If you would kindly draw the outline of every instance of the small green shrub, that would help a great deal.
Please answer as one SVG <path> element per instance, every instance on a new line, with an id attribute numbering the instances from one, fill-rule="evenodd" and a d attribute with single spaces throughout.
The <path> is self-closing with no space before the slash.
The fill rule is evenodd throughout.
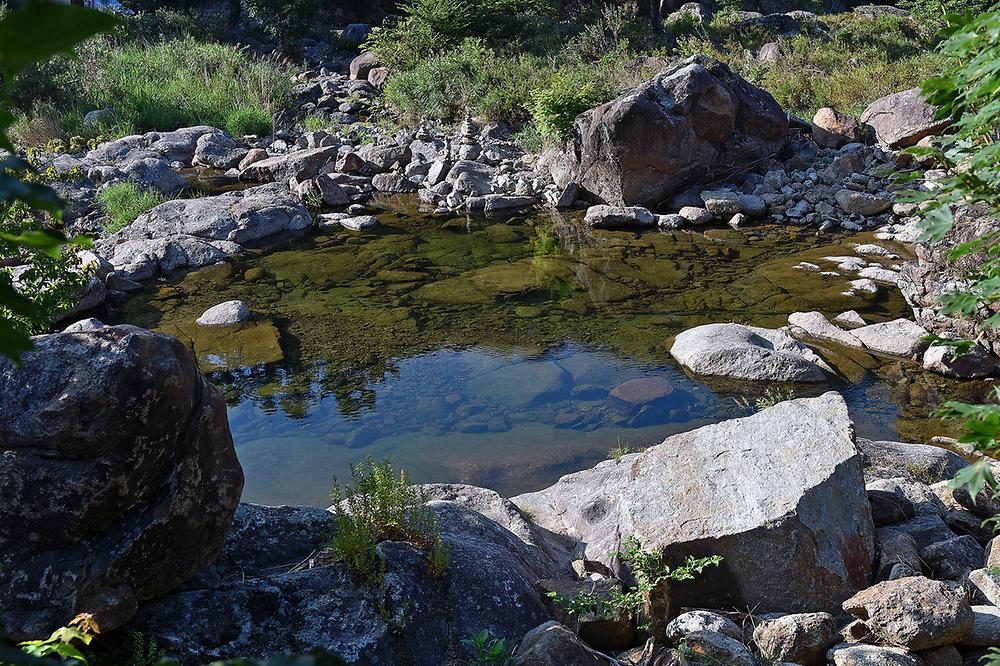
<path id="1" fill-rule="evenodd" d="M 330 122 L 326 117 L 318 115 L 309 115 L 304 120 L 304 127 L 306 131 L 312 132 L 325 130 L 329 127 Z"/>
<path id="2" fill-rule="evenodd" d="M 532 114 L 536 125 L 542 134 L 556 140 L 564 139 L 570 134 L 574 121 L 578 115 L 602 101 L 596 85 L 576 72 L 557 72 L 547 86 L 535 92 L 532 102 Z"/>
<path id="3" fill-rule="evenodd" d="M 584 591 L 571 597 L 564 597 L 555 592 L 550 592 L 546 595 L 555 604 L 563 608 L 570 614 L 592 613 L 601 617 L 609 617 L 626 612 L 636 619 L 641 617 L 645 599 L 655 588 L 669 581 L 692 580 L 710 566 L 718 566 L 723 560 L 722 556 L 712 556 L 701 558 L 688 557 L 681 565 L 674 567 L 665 564 L 659 552 L 644 549 L 637 538 L 629 537 L 622 543 L 622 548 L 612 555 L 628 567 L 636 581 L 635 588 L 623 591 L 613 591 L 608 598 L 592 591 Z M 649 622 L 639 624 L 640 628 L 649 628 Z"/>
<path id="4" fill-rule="evenodd" d="M 352 486 L 340 487 L 335 478 L 331 493 L 335 514 L 336 531 L 332 536 L 330 545 L 334 553 L 353 571 L 371 584 L 378 584 L 384 575 L 384 565 L 379 559 L 375 549 L 379 542 L 395 539 L 408 541 L 428 550 L 428 565 L 433 575 L 442 575 L 448 564 L 448 546 L 442 541 L 436 515 L 426 504 L 426 497 L 419 489 L 409 483 L 404 471 L 396 473 L 388 460 L 378 463 L 369 457 L 363 465 L 351 466 Z"/>
<path id="5" fill-rule="evenodd" d="M 468 662 L 469 666 L 507 666 L 513 662 L 513 647 L 508 644 L 506 640 L 494 637 L 489 629 L 484 629 L 479 633 L 460 642 L 471 652 L 471 660 Z"/>
<path id="6" fill-rule="evenodd" d="M 154 190 L 144 190 L 131 182 L 121 182 L 110 185 L 99 192 L 98 201 L 109 219 L 105 226 L 105 232 L 109 234 L 114 233 L 134 222 L 137 217 L 167 200 L 164 196 Z"/>
<path id="7" fill-rule="evenodd" d="M 226 113 L 223 125 L 227 132 L 233 136 L 255 135 L 260 136 L 270 134 L 273 129 L 273 120 L 272 113 L 266 108 L 262 106 L 247 105 L 234 108 Z"/>

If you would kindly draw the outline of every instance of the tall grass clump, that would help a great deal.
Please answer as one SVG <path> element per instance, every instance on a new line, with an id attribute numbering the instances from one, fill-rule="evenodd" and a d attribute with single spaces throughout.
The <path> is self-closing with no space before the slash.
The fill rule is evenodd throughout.
<path id="1" fill-rule="evenodd" d="M 256 133 L 264 133 L 272 127 L 274 116 L 285 107 L 290 97 L 291 82 L 287 72 L 271 61 L 254 59 L 235 46 L 199 42 L 189 38 L 150 45 L 131 43 L 99 53 L 90 52 L 96 59 L 84 65 L 84 70 L 91 69 L 93 84 L 86 94 L 98 108 L 113 108 L 117 117 L 133 125 L 136 130 L 171 130 L 179 127 L 201 124 L 230 128 L 238 133 L 250 128 Z"/>
<path id="2" fill-rule="evenodd" d="M 352 484 L 341 488 L 336 478 L 331 492 L 336 526 L 330 545 L 335 554 L 354 572 L 370 583 L 377 584 L 382 575 L 382 565 L 376 552 L 377 543 L 389 540 L 407 541 L 427 549 L 428 568 L 436 576 L 442 575 L 447 567 L 449 557 L 448 546 L 442 541 L 436 514 L 426 506 L 426 497 L 420 489 L 410 484 L 404 471 L 396 472 L 388 460 L 376 463 L 370 456 L 362 465 L 351 465 Z"/>
<path id="3" fill-rule="evenodd" d="M 116 232 L 133 222 L 140 215 L 148 211 L 167 200 L 162 194 L 153 190 L 145 190 L 133 183 L 127 181 L 112 184 L 100 191 L 98 195 L 98 200 L 109 220 L 105 225 L 105 232 L 109 234 Z"/>

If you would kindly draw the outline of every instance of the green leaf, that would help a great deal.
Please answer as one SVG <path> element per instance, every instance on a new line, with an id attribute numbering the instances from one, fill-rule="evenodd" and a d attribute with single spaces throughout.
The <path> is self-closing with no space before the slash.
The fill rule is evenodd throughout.
<path id="1" fill-rule="evenodd" d="M 60 255 L 62 247 L 69 241 L 61 231 L 46 229 L 35 231 L 30 231 L 17 235 L 7 234 L 0 231 L 0 240 L 37 251 L 57 259 Z"/>
<path id="2" fill-rule="evenodd" d="M 954 223 L 954 218 L 951 210 L 946 206 L 939 206 L 926 212 L 920 226 L 921 230 L 921 234 L 918 240 L 923 242 L 940 243 L 951 230 Z"/>
<path id="3" fill-rule="evenodd" d="M 959 488 L 966 487 L 974 503 L 978 495 L 988 483 L 992 487 L 996 484 L 990 466 L 984 461 L 979 461 L 959 471 L 949 483 L 950 488 Z"/>
<path id="4" fill-rule="evenodd" d="M 73 47 L 90 37 L 113 28 L 119 23 L 118 19 L 106 12 L 35 0 L 12 12 L 0 22 L 0 69 L 8 76 L 14 76 L 33 64 L 59 54 L 71 52 Z"/>

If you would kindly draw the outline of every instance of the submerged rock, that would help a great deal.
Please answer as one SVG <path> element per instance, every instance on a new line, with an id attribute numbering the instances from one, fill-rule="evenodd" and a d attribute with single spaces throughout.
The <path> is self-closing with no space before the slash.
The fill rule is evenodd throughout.
<path id="1" fill-rule="evenodd" d="M 731 323 L 704 325 L 685 331 L 678 335 L 670 351 L 680 364 L 698 374 L 748 380 L 799 382 L 822 382 L 826 379 L 824 362 L 813 352 L 783 331 L 766 329 Z"/>
<path id="2" fill-rule="evenodd" d="M 746 418 L 735 419 L 670 437 L 658 445 L 565 477 L 549 488 L 513 498 L 518 505 L 533 512 L 539 526 L 577 542 L 585 557 L 609 563 L 622 540 L 633 535 L 647 548 L 660 550 L 668 562 L 678 563 L 685 556 L 723 555 L 723 563 L 691 583 L 670 583 L 670 604 L 679 607 L 752 607 L 762 611 L 806 611 L 831 610 L 868 583 L 873 562 L 874 530 L 851 422 L 843 398 L 834 392 L 819 397 L 785 402 Z"/>
<path id="3" fill-rule="evenodd" d="M 79 612 L 93 612 L 104 631 L 119 627 L 133 616 L 139 602 L 170 592 L 214 560 L 220 550 L 242 490 L 243 476 L 230 435 L 223 396 L 199 373 L 189 350 L 174 338 L 129 326 L 93 326 L 84 331 L 38 336 L 19 371 L 0 361 L 0 576 L 0 615 L 6 635 L 19 638 L 44 636 Z"/>

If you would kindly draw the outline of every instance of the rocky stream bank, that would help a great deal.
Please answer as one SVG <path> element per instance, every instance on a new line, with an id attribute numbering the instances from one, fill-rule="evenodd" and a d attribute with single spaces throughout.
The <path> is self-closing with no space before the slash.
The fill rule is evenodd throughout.
<path id="1" fill-rule="evenodd" d="M 0 611 L 7 636 L 39 636 L 80 611 L 93 612 L 106 630 L 133 629 L 153 635 L 165 651 L 195 665 L 219 658 L 330 650 L 351 664 L 448 664 L 465 659 L 461 640 L 485 630 L 516 643 L 515 665 L 800 664 L 926 666 L 971 663 L 1000 641 L 1000 560 L 982 520 L 1000 511 L 991 498 L 951 490 L 946 481 L 969 463 L 962 454 L 936 445 L 859 439 L 843 398 L 835 392 L 783 402 L 747 417 L 705 426 L 564 477 L 549 488 L 507 499 L 488 489 L 448 483 L 424 486 L 451 554 L 446 574 L 434 577 L 419 546 L 389 539 L 376 547 L 385 572 L 381 586 L 366 585 L 326 549 L 334 517 L 321 507 L 240 505 L 244 474 L 234 451 L 222 395 L 201 374 L 189 348 L 168 335 L 85 319 L 37 340 L 20 369 L 0 366 Z M 82 154 L 52 156 L 51 166 L 75 175 L 64 187 L 71 229 L 98 234 L 91 282 L 72 316 L 143 288 L 142 281 L 205 267 L 315 225 L 378 233 L 370 201 L 380 193 L 416 195 L 433 216 L 502 215 L 536 206 L 579 211 L 572 222 L 589 229 L 678 228 L 762 223 L 807 226 L 821 233 L 874 229 L 881 240 L 915 241 L 918 207 L 901 200 L 893 172 L 920 166 L 899 150 L 938 130 L 919 99 L 905 92 L 907 104 L 876 101 L 865 124 L 827 109 L 808 124 L 788 117 L 768 94 L 700 56 L 671 66 L 648 83 L 580 116 L 568 144 L 542 155 L 524 154 L 504 127 L 466 120 L 453 137 L 422 130 L 372 138 L 347 116 L 342 131 L 267 137 L 232 137 L 210 126 L 126 137 Z M 796 266 L 801 271 L 851 277 L 848 295 L 901 288 L 918 318 L 871 322 L 849 309 L 831 320 L 819 312 L 796 312 L 780 330 L 723 322 L 688 329 L 673 341 L 672 356 L 695 377 L 771 383 L 822 383 L 838 371 L 810 346 L 817 341 L 920 362 L 929 370 L 967 379 L 996 375 L 995 340 L 958 361 L 925 345 L 926 332 L 962 333 L 957 324 L 934 316 L 934 300 L 955 277 L 938 250 L 920 246 L 908 264 L 882 246 L 866 243 L 854 254 Z M 649 629 L 624 612 L 568 612 L 547 594 L 611 596 L 636 580 L 614 553 L 632 536 L 674 565 L 689 556 L 724 558 L 694 581 L 673 583 L 645 599 Z M 96 203 L 98 189 L 123 179 L 175 196 L 208 176 L 219 193 L 167 201 L 111 234 Z M 376 94 L 373 63 L 355 62 L 349 77 L 324 73 L 303 81 L 300 93 L 328 106 L 347 91 Z M 248 318 L 247 304 L 229 302 L 205 312 L 198 325 L 225 326 Z M 910 187 L 933 188 L 936 174 L 927 170 Z"/>

